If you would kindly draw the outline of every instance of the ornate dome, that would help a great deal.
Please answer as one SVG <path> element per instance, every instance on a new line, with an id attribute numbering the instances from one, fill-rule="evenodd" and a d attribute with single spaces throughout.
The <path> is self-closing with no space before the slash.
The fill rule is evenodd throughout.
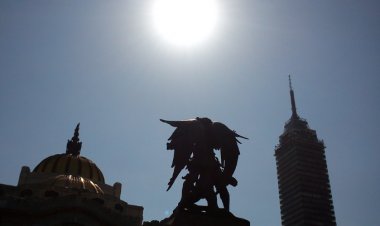
<path id="1" fill-rule="evenodd" d="M 95 163 L 88 159 L 82 156 L 70 154 L 57 154 L 46 158 L 39 163 L 32 172 L 49 173 L 54 173 L 62 175 L 69 175 L 82 177 L 93 181 L 98 182 L 105 183 L 104 177 L 102 173 Z"/>
<path id="2" fill-rule="evenodd" d="M 39 163 L 33 171 L 37 173 L 54 173 L 60 175 L 69 175 L 81 177 L 88 179 L 94 182 L 98 182 L 105 183 L 104 177 L 102 173 L 98 167 L 90 160 L 80 155 L 81 145 L 82 147 L 82 142 L 79 142 L 79 122 L 75 129 L 74 135 L 71 140 L 68 140 L 66 149 L 66 153 L 62 154 L 57 154 L 46 158 Z"/>
<path id="3" fill-rule="evenodd" d="M 52 181 L 52 182 L 51 186 L 56 187 L 60 187 L 74 189 L 88 191 L 94 193 L 100 194 L 104 194 L 104 193 L 100 187 L 91 180 L 79 176 L 65 175 L 57 175 Z"/>

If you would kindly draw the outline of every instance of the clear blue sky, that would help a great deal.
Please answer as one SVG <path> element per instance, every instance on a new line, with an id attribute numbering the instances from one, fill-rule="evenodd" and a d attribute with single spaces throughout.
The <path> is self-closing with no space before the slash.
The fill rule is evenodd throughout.
<path id="1" fill-rule="evenodd" d="M 144 206 L 144 220 L 162 219 L 175 207 L 180 197 L 181 183 L 177 182 L 169 192 L 165 191 L 171 172 L 172 153 L 165 150 L 165 143 L 173 129 L 158 119 L 182 119 L 204 116 L 224 123 L 241 134 L 250 138 L 241 145 L 241 157 L 235 174 L 240 184 L 235 188 L 230 188 L 232 213 L 249 220 L 256 226 L 280 226 L 280 213 L 274 151 L 285 122 L 291 115 L 287 75 L 292 74 L 298 110 L 325 143 L 337 223 L 342 226 L 380 226 L 380 152 L 378 139 L 380 135 L 380 5 L 379 1 L 275 0 L 219 0 L 223 10 L 223 22 L 210 42 L 200 48 L 184 51 L 172 48 L 161 41 L 153 31 L 150 19 L 150 7 L 153 0 L 139 1 L 56 1 L 46 0 L 26 1 L 2 0 L 0 7 L 0 183 L 16 185 L 22 165 L 34 168 L 44 157 L 64 152 L 67 139 L 71 138 L 76 123 L 81 122 L 80 138 L 83 142 L 82 155 L 91 159 L 102 169 L 108 185 L 118 181 L 123 184 L 122 198 L 130 203 Z"/>

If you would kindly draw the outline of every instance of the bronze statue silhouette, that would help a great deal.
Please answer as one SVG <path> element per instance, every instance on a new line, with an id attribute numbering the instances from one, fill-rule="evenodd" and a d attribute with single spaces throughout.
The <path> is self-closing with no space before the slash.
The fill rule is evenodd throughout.
<path id="1" fill-rule="evenodd" d="M 193 207 L 197 201 L 203 198 L 207 199 L 208 209 L 218 209 L 217 202 L 217 194 L 219 194 L 225 210 L 229 211 L 230 200 L 229 193 L 227 189 L 228 185 L 237 186 L 237 181 L 233 176 L 237 163 L 240 152 L 237 143 L 240 143 L 237 138 L 241 138 L 248 139 L 231 130 L 225 125 L 219 122 L 214 122 L 207 118 L 198 118 L 180 121 L 169 121 L 161 119 L 160 120 L 176 128 L 168 140 L 167 147 L 168 150 L 174 150 L 173 162 L 171 167 L 174 168 L 173 174 L 169 182 L 167 191 L 170 189 L 181 171 L 186 167 L 188 174 L 182 178 L 184 179 L 182 190 L 182 196 L 177 208 L 182 209 L 189 209 Z M 221 162 L 215 155 L 214 150 L 220 150 Z"/>

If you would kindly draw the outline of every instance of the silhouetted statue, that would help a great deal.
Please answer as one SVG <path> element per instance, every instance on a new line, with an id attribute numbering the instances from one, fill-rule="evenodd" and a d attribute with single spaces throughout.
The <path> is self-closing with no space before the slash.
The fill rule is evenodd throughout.
<path id="1" fill-rule="evenodd" d="M 74 135 L 71 140 L 68 140 L 66 150 L 66 154 L 71 154 L 77 156 L 81 153 L 80 152 L 82 146 L 82 142 L 79 142 L 79 131 L 80 123 L 78 123 L 75 129 L 74 134 Z"/>
<path id="2" fill-rule="evenodd" d="M 182 192 L 182 196 L 177 208 L 182 209 L 189 209 L 194 206 L 196 202 L 203 198 L 207 200 L 209 209 L 217 209 L 217 194 L 219 194 L 225 210 L 229 211 L 229 193 L 227 189 L 228 185 L 237 186 L 237 181 L 233 176 L 237 163 L 240 152 L 237 143 L 241 143 L 236 139 L 239 138 L 249 139 L 239 135 L 220 122 L 214 122 L 207 118 L 198 118 L 181 121 L 174 121 L 160 120 L 176 128 L 168 140 L 170 141 L 167 145 L 167 150 L 174 150 L 174 155 L 172 165 L 174 168 L 173 174 L 168 184 L 168 191 L 184 167 L 188 168 L 188 173 L 184 178 Z M 214 150 L 220 150 L 221 162 L 215 155 Z"/>

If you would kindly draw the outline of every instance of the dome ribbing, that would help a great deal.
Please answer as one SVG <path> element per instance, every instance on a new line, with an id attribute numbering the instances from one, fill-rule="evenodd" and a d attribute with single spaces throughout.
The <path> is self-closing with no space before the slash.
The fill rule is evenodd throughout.
<path id="1" fill-rule="evenodd" d="M 69 154 L 57 154 L 46 158 L 39 163 L 32 172 L 47 173 L 55 173 L 61 175 L 67 175 L 78 176 L 89 179 L 95 182 L 105 183 L 104 177 L 102 173 L 95 163 L 88 159 L 82 156 Z"/>

